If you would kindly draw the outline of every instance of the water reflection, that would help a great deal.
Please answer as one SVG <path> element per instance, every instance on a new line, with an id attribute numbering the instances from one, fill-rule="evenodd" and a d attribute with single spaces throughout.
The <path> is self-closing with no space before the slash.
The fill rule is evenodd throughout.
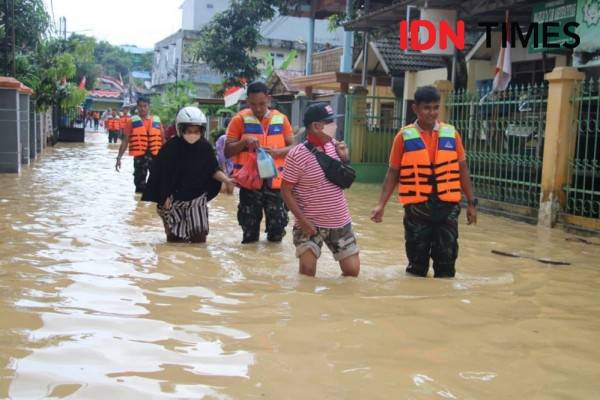
<path id="1" fill-rule="evenodd" d="M 600 329 L 600 294 L 597 289 L 599 247 L 565 241 L 569 234 L 483 215 L 477 228 L 461 226 L 461 249 L 456 280 L 419 279 L 405 276 L 400 206 L 388 206 L 385 224 L 375 226 L 367 220 L 378 188 L 359 184 L 348 193 L 362 255 L 361 276 L 355 280 L 342 279 L 335 260 L 325 251 L 315 279 L 299 276 L 290 234 L 280 246 L 266 243 L 242 247 L 235 217 L 236 200 L 225 196 L 211 203 L 211 232 L 207 245 L 166 244 L 160 221 L 151 205 L 138 202 L 131 185 L 132 160 L 126 161 L 120 175 L 112 171 L 115 150 L 103 143 L 107 138 L 93 133 L 86 144 L 63 144 L 51 150 L 19 176 L 0 175 L 0 398 L 257 398 L 438 399 L 471 398 L 505 399 L 518 393 L 520 398 L 593 398 L 600 390 L 596 374 L 600 367 L 597 333 Z M 554 268 L 526 259 L 509 259 L 489 254 L 494 249 L 570 261 L 572 267 Z"/>

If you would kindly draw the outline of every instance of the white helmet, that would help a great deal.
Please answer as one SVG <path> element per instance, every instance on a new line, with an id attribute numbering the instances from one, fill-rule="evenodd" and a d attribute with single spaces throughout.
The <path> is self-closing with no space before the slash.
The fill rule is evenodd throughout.
<path id="1" fill-rule="evenodd" d="M 179 136 L 183 136 L 182 124 L 191 125 L 195 125 L 199 126 L 206 127 L 207 123 L 207 119 L 203 112 L 199 108 L 191 106 L 189 106 L 181 109 L 178 113 L 176 119 L 176 129 Z"/>

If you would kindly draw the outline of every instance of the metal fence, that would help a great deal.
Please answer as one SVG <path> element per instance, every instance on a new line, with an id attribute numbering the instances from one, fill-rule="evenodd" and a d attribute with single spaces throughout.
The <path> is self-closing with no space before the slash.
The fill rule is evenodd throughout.
<path id="1" fill-rule="evenodd" d="M 402 98 L 384 97 L 346 95 L 345 139 L 349 145 L 353 162 L 387 164 L 391 147 L 396 134 L 403 125 L 402 114 Z"/>
<path id="2" fill-rule="evenodd" d="M 449 113 L 449 122 L 455 125 L 461 134 L 466 152 L 475 193 L 480 197 L 535 208 L 539 207 L 540 187 L 548 89 L 546 84 L 539 85 L 512 86 L 505 91 L 486 96 L 488 92 L 483 90 L 475 93 L 461 90 L 451 92 L 447 101 Z"/>
<path id="3" fill-rule="evenodd" d="M 567 198 L 565 212 L 574 215 L 595 218 L 600 218 L 600 130 L 597 119 L 600 115 L 600 81 L 592 79 L 581 83 L 576 89 L 573 96 L 573 100 L 578 107 L 575 113 L 576 123 L 576 129 L 575 148 L 569 164 L 569 182 L 564 188 Z"/>

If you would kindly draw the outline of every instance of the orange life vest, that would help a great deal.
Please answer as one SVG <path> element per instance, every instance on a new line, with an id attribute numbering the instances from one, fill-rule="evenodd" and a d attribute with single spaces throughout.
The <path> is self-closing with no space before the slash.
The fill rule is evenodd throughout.
<path id="1" fill-rule="evenodd" d="M 436 194 L 440 200 L 448 202 L 459 202 L 461 198 L 461 189 L 459 163 L 456 148 L 456 131 L 453 125 L 441 124 L 439 134 L 438 145 L 436 151 L 435 163 L 431 162 L 428 150 L 417 128 L 413 125 L 409 125 L 401 129 L 404 143 L 404 151 L 402 159 L 399 180 L 399 200 L 404 205 L 426 202 L 431 194 Z"/>
<path id="2" fill-rule="evenodd" d="M 147 131 L 143 120 L 138 115 L 132 116 L 132 130 L 129 136 L 129 154 L 134 157 L 143 156 L 149 148 L 152 155 L 156 156 L 157 155 L 162 144 L 162 139 L 160 127 L 161 125 L 160 118 L 157 116 L 152 117 L 152 123 L 149 131 Z"/>
<path id="3" fill-rule="evenodd" d="M 260 121 L 255 117 L 250 109 L 241 110 L 239 114 L 243 119 L 244 125 L 244 132 L 242 135 L 242 140 L 246 135 L 251 135 L 257 138 L 261 147 L 268 147 L 274 149 L 286 147 L 285 138 L 283 134 L 285 115 L 276 110 L 270 110 L 268 118 L 269 122 L 268 129 L 265 131 Z M 282 180 L 281 178 L 285 157 L 274 157 L 274 161 L 278 172 L 278 176 L 267 180 L 268 187 L 272 189 L 280 189 Z M 245 150 L 233 157 L 234 167 L 234 172 L 240 170 L 247 161 L 249 152 Z"/>
<path id="4" fill-rule="evenodd" d="M 119 118 L 120 117 L 109 117 L 107 120 L 107 128 L 109 132 L 119 131 L 121 128 L 121 122 Z"/>
<path id="5" fill-rule="evenodd" d="M 121 129 L 124 129 L 128 124 L 131 120 L 131 116 L 129 114 L 125 114 L 120 116 L 120 123 Z"/>

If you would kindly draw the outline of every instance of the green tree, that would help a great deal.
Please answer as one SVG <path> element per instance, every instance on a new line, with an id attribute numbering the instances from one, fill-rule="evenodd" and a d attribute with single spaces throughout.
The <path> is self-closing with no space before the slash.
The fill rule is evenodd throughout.
<path id="1" fill-rule="evenodd" d="M 159 96 L 153 97 L 151 101 L 151 109 L 153 113 L 158 115 L 165 125 L 173 123 L 175 119 L 177 112 L 183 107 L 191 105 L 193 101 L 192 93 L 195 91 L 195 85 L 189 81 L 180 81 L 176 84 L 172 83 L 165 85 L 165 91 Z"/>
<path id="2" fill-rule="evenodd" d="M 202 29 L 200 38 L 195 45 L 196 59 L 203 60 L 212 68 L 222 73 L 227 84 L 237 84 L 240 78 L 252 80 L 259 76 L 258 64 L 260 60 L 252 54 L 256 49 L 261 38 L 259 27 L 262 22 L 272 19 L 283 5 L 283 0 L 232 0 L 229 9 L 215 15 L 212 20 Z"/>
<path id="3" fill-rule="evenodd" d="M 15 48 L 15 58 L 22 58 L 15 64 L 24 66 L 22 57 L 26 57 L 29 53 L 34 52 L 46 36 L 46 31 L 50 22 L 49 16 L 44 6 L 43 0 L 14 0 Z M 0 9 L 0 47 L 5 49 L 5 42 L 11 40 L 10 33 L 7 35 L 5 23 L 6 23 L 4 0 Z M 9 67 L 11 54 L 6 54 L 3 50 L 0 54 L 0 65 Z M 9 71 L 2 71 L 7 72 L 12 73 Z"/>
<path id="4" fill-rule="evenodd" d="M 127 76 L 133 65 L 133 59 L 132 54 L 125 52 L 124 50 L 105 41 L 100 41 L 96 46 L 94 50 L 94 55 L 96 63 L 102 66 L 103 74 L 115 77 L 123 76 Z"/>

